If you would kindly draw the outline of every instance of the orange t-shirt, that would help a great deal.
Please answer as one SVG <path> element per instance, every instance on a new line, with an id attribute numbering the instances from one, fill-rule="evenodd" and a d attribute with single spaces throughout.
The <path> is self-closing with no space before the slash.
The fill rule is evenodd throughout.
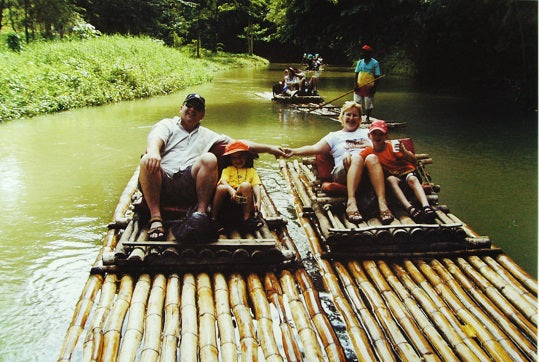
<path id="1" fill-rule="evenodd" d="M 376 152 L 373 147 L 368 147 L 363 150 L 360 154 L 364 159 L 371 154 L 376 154 L 380 162 L 385 173 L 396 176 L 403 176 L 415 170 L 416 166 L 411 162 L 403 158 L 403 152 L 394 152 L 391 142 L 386 141 L 386 146 L 384 150 L 380 152 Z"/>

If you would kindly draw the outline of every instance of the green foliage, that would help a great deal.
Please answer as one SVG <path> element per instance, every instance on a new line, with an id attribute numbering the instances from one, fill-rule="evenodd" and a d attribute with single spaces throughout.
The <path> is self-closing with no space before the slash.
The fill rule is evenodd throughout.
<path id="1" fill-rule="evenodd" d="M 208 50 L 203 52 L 203 59 L 194 59 L 189 49 L 182 48 L 178 49 L 166 47 L 160 42 L 147 38 L 139 38 L 116 36 L 103 36 L 87 40 L 80 40 L 32 43 L 20 53 L 0 52 L 0 121 L 65 110 L 78 107 L 89 106 L 170 93 L 192 85 L 211 81 L 215 73 L 226 68 L 268 64 L 262 58 L 227 54 L 220 52 L 213 56 Z"/>
<path id="2" fill-rule="evenodd" d="M 20 52 L 22 49 L 22 41 L 20 36 L 16 33 L 11 33 L 7 35 L 7 44 L 9 49 L 16 52 Z"/>

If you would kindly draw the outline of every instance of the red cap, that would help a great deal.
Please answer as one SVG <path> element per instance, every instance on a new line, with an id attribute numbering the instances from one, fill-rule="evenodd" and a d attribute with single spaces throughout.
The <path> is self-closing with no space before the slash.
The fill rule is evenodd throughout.
<path id="1" fill-rule="evenodd" d="M 367 51 L 372 51 L 372 49 L 369 45 L 365 45 L 360 49 Z"/>
<path id="2" fill-rule="evenodd" d="M 387 124 L 385 121 L 379 120 L 375 120 L 371 125 L 369 129 L 369 133 L 371 133 L 375 130 L 378 130 L 384 133 L 385 134 L 387 134 L 388 130 Z"/>
<path id="3" fill-rule="evenodd" d="M 240 141 L 234 141 L 226 146 L 223 155 L 224 156 L 239 152 L 249 152 L 249 146 L 244 143 Z"/>

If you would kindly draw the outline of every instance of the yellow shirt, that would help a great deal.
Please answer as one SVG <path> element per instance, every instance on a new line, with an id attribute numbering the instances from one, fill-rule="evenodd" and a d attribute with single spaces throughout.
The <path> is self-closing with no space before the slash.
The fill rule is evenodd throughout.
<path id="1" fill-rule="evenodd" d="M 225 180 L 231 187 L 236 188 L 243 182 L 249 182 L 253 186 L 261 183 L 259 176 L 254 168 L 237 168 L 233 166 L 229 166 L 223 169 L 220 181 Z"/>

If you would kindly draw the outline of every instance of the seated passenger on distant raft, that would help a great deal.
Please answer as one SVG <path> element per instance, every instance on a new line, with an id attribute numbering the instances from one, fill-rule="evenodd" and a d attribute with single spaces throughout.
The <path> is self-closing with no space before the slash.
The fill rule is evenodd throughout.
<path id="1" fill-rule="evenodd" d="M 371 145 L 367 129 L 360 128 L 362 107 L 358 103 L 351 101 L 346 101 L 342 107 L 339 118 L 342 125 L 342 129 L 328 134 L 316 143 L 312 145 L 303 146 L 298 148 L 285 148 L 287 158 L 298 155 L 306 155 L 329 154 L 333 156 L 335 165 L 332 172 L 334 181 L 347 186 L 347 199 L 346 212 L 348 220 L 354 223 L 363 222 L 363 217 L 358 209 L 357 194 L 364 167 L 368 169 L 371 183 L 377 198 L 380 218 L 382 224 L 389 224 L 393 221 L 394 217 L 388 207 L 385 196 L 385 185 L 383 171 L 377 156 L 373 154 L 363 157 L 359 154 L 362 150 Z"/>
<path id="2" fill-rule="evenodd" d="M 394 194 L 399 201 L 404 207 L 415 222 L 422 223 L 435 223 L 435 212 L 429 203 L 421 183 L 418 178 L 416 171 L 416 167 L 417 159 L 415 154 L 405 148 L 404 144 L 400 140 L 394 147 L 392 142 L 387 141 L 388 135 L 388 128 L 386 122 L 379 120 L 373 122 L 369 129 L 369 138 L 371 139 L 373 146 L 367 148 L 360 153 L 364 158 L 371 154 L 375 154 L 379 160 L 386 176 L 386 180 Z M 420 204 L 412 204 L 406 197 L 401 186 L 405 184 L 412 190 Z"/>
<path id="3" fill-rule="evenodd" d="M 217 228 L 207 214 L 209 210 L 218 180 L 218 159 L 214 153 L 209 152 L 213 145 L 220 143 L 230 143 L 230 138 L 199 125 L 205 114 L 205 99 L 198 94 L 192 93 L 187 95 L 181 107 L 179 117 L 165 118 L 154 125 L 148 136 L 146 152 L 141 159 L 140 164 L 139 184 L 150 213 L 148 239 L 154 241 L 167 239 L 161 212 L 161 204 L 192 207 L 192 211 L 187 216 L 186 220 L 177 227 L 173 227 L 172 231 L 177 240 L 200 241 L 214 241 L 217 237 Z M 280 146 L 261 144 L 250 141 L 244 141 L 254 153 L 267 152 L 279 157 L 286 155 Z"/>
<path id="4" fill-rule="evenodd" d="M 240 226 L 243 231 L 252 232 L 264 225 L 258 217 L 261 205 L 261 182 L 253 164 L 253 158 L 258 156 L 250 152 L 249 146 L 240 141 L 236 141 L 227 145 L 223 154 L 227 161 L 228 166 L 224 168 L 215 193 L 212 209 L 212 218 L 216 222 L 224 221 L 237 224 L 240 220 Z M 226 205 L 225 212 L 221 213 L 222 208 Z M 223 229 L 221 222 L 219 230 Z"/>
<path id="5" fill-rule="evenodd" d="M 297 69 L 293 67 L 289 67 L 283 71 L 283 79 L 273 87 L 273 94 L 281 94 L 289 96 L 318 96 L 317 87 L 317 76 L 312 76 L 308 81 L 304 73 L 302 73 Z"/>

